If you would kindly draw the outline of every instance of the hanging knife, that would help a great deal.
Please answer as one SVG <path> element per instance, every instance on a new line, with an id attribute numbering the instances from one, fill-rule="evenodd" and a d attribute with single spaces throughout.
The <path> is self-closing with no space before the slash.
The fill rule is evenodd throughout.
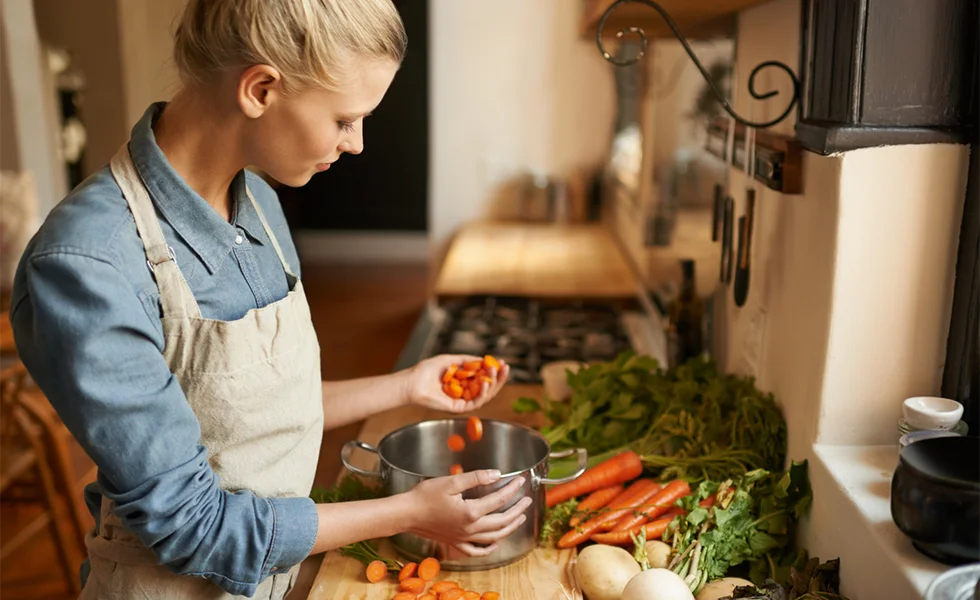
<path id="1" fill-rule="evenodd" d="M 735 275 L 734 292 L 734 299 L 737 306 L 741 307 L 745 304 L 749 290 L 750 274 L 751 243 L 753 232 L 755 205 L 755 190 L 750 188 L 747 192 L 746 216 L 740 217 L 740 235 L 738 255 L 738 268 Z"/>

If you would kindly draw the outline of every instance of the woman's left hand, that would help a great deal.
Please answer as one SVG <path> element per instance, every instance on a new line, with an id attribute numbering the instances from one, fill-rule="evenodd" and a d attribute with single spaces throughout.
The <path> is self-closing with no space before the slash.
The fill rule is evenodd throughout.
<path id="1" fill-rule="evenodd" d="M 474 410 L 484 405 L 498 393 L 506 383 L 509 367 L 501 362 L 501 369 L 491 369 L 491 383 L 484 383 L 480 394 L 472 400 L 453 399 L 444 392 L 442 378 L 446 370 L 452 365 L 470 361 L 482 361 L 482 357 L 466 355 L 449 355 L 443 354 L 426 359 L 411 368 L 408 374 L 408 387 L 406 395 L 409 402 L 429 408 L 455 413 L 461 413 Z"/>

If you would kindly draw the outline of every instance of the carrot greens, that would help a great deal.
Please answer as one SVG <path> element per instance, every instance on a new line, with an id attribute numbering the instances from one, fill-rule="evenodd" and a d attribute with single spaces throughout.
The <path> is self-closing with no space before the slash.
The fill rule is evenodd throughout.
<path id="1" fill-rule="evenodd" d="M 574 395 L 567 401 L 554 401 L 547 399 L 519 398 L 513 408 L 520 413 L 543 413 L 548 423 L 540 430 L 555 450 L 578 447 L 589 449 L 591 467 L 626 450 L 632 450 L 641 456 L 645 469 L 663 482 L 679 478 L 691 481 L 712 480 L 719 481 L 760 468 L 772 471 L 782 470 L 786 455 L 786 422 L 772 395 L 759 392 L 752 378 L 720 373 L 712 361 L 696 358 L 673 369 L 661 369 L 655 359 L 626 351 L 612 361 L 594 364 L 566 376 Z M 559 477 L 575 468 L 569 461 L 558 461 L 552 467 L 553 476 Z"/>

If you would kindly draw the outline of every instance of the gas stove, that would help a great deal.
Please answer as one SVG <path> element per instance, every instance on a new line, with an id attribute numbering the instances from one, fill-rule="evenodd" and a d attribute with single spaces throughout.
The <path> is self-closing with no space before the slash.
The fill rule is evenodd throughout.
<path id="1" fill-rule="evenodd" d="M 550 362 L 567 360 L 591 362 L 612 360 L 624 350 L 636 349 L 625 323 L 626 310 L 618 305 L 590 302 L 561 302 L 497 296 L 478 296 L 446 302 L 441 307 L 443 317 L 425 356 L 444 353 L 481 355 L 492 354 L 510 365 L 510 380 L 515 383 L 541 383 L 540 367 Z"/>

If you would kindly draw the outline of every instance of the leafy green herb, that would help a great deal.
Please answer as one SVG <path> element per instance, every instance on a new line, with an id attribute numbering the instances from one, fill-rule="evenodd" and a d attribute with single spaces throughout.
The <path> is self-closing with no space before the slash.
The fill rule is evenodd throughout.
<path id="1" fill-rule="evenodd" d="M 783 467 L 786 454 L 786 423 L 771 394 L 764 394 L 755 387 L 753 379 L 719 373 L 712 361 L 696 358 L 671 370 L 662 370 L 655 359 L 627 351 L 609 362 L 595 364 L 566 376 L 573 393 L 569 402 L 519 398 L 513 407 L 519 412 L 541 412 L 549 423 L 540 431 L 556 450 L 583 446 L 589 450 L 591 467 L 626 449 L 632 449 L 641 456 L 646 469 L 664 481 L 676 478 L 720 481 L 755 469 L 778 470 Z M 559 462 L 552 469 L 556 477 L 575 467 Z"/>
<path id="2" fill-rule="evenodd" d="M 311 491 L 310 497 L 317 503 L 329 503 L 368 500 L 383 497 L 383 491 L 381 486 L 372 486 L 367 484 L 355 475 L 349 474 L 342 479 L 337 485 L 330 489 L 316 488 Z M 360 541 L 339 548 L 341 554 L 354 558 L 367 565 L 376 560 L 384 562 L 390 572 L 398 572 L 404 565 L 399 561 L 381 556 L 372 541 Z"/>
<path id="3" fill-rule="evenodd" d="M 321 488 L 314 488 L 309 496 L 315 503 L 331 503 L 373 499 L 383 497 L 382 487 L 369 485 L 353 474 L 348 474 L 336 485 L 332 488 L 327 489 Z"/>
<path id="4" fill-rule="evenodd" d="M 840 594 L 839 559 L 835 559 L 822 563 L 816 558 L 810 558 L 799 570 L 794 566 L 790 567 L 788 576 L 777 581 L 770 579 L 763 585 L 757 587 L 751 586 L 744 586 L 736 588 L 731 596 L 721 599 L 725 600 L 739 599 L 754 600 L 848 600 Z"/>
<path id="5" fill-rule="evenodd" d="M 804 512 L 811 502 L 812 496 L 807 476 L 806 462 L 793 464 L 785 473 L 772 474 L 759 468 L 721 483 L 703 482 L 688 496 L 678 502 L 688 512 L 686 517 L 675 519 L 664 532 L 664 539 L 671 543 L 674 557 L 668 567 L 684 579 L 695 594 L 708 582 L 725 576 L 731 568 L 746 562 L 761 560 L 788 547 L 790 540 L 790 527 Z M 700 507 L 698 503 L 711 496 L 715 496 L 715 504 L 709 508 Z"/>
<path id="6" fill-rule="evenodd" d="M 562 536 L 569 528 L 569 523 L 578 505 L 578 499 L 570 499 L 570 500 L 560 503 L 548 509 L 539 539 L 541 544 L 548 547 L 553 547 Z"/>

